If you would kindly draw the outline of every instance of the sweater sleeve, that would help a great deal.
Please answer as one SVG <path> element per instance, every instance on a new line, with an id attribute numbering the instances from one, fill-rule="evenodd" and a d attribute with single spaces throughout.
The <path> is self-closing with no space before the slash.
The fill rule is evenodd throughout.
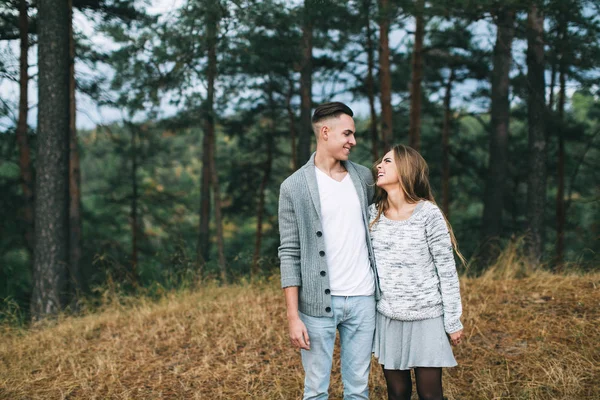
<path id="1" fill-rule="evenodd" d="M 369 225 L 373 220 L 374 220 L 377 214 L 377 209 L 375 204 L 370 204 L 368 208 Z"/>
<path id="2" fill-rule="evenodd" d="M 365 175 L 366 186 L 367 192 L 367 204 L 369 205 L 373 204 L 375 192 L 375 186 L 374 182 L 373 175 L 370 169 L 367 169 L 367 171 Z"/>
<path id="3" fill-rule="evenodd" d="M 454 333 L 464 328 L 460 320 L 462 312 L 460 289 L 451 240 L 444 216 L 438 207 L 435 205 L 432 211 L 426 222 L 426 234 L 429 251 L 432 256 L 436 271 L 439 278 L 443 309 L 444 326 L 447 333 Z"/>
<path id="4" fill-rule="evenodd" d="M 281 281 L 282 288 L 294 286 L 301 286 L 300 243 L 296 216 L 291 198 L 291 194 L 287 185 L 282 184 L 280 191 L 278 219 L 279 217 L 280 245 L 277 252 L 280 259 Z"/>

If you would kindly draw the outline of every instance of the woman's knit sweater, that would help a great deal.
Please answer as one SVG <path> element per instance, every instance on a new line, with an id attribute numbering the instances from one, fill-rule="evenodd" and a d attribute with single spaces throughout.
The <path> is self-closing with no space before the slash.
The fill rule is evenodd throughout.
<path id="1" fill-rule="evenodd" d="M 441 210 L 434 204 L 428 201 L 421 201 L 416 207 L 409 219 L 400 221 L 388 219 L 382 214 L 371 230 L 371 237 L 382 294 L 377 306 L 378 311 L 389 318 L 405 321 L 412 321 L 433 318 L 443 315 L 445 329 L 447 333 L 453 333 L 463 328 L 460 319 L 462 312 L 459 284 L 449 232 Z M 378 213 L 374 204 L 369 209 L 369 218 L 372 222 Z"/>

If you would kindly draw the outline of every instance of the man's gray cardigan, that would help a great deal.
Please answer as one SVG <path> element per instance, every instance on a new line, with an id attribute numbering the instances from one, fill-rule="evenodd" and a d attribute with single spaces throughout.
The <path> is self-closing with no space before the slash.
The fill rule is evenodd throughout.
<path id="1" fill-rule="evenodd" d="M 279 214 L 280 245 L 278 253 L 280 258 L 281 282 L 283 288 L 295 286 L 299 287 L 299 309 L 302 313 L 317 317 L 332 317 L 329 272 L 326 260 L 324 234 L 321 224 L 320 207 L 320 200 L 314 162 L 315 152 L 309 161 L 302 167 L 283 182 L 280 187 Z M 368 226 L 369 222 L 367 208 L 372 200 L 374 192 L 373 178 L 370 170 L 363 166 L 347 161 L 342 163 L 349 173 L 361 203 L 363 215 L 363 222 L 370 263 L 375 281 L 375 297 L 379 300 L 380 294 L 375 261 Z M 344 232 L 329 232 L 326 234 L 344 235 Z"/>

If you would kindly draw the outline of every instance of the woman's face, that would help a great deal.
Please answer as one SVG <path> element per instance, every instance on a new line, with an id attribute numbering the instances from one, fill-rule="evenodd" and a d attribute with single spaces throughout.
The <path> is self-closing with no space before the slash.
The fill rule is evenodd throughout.
<path id="1" fill-rule="evenodd" d="M 376 166 L 377 170 L 377 179 L 376 183 L 378 187 L 384 188 L 391 185 L 399 185 L 399 178 L 393 150 L 391 150 L 385 154 L 381 162 Z"/>

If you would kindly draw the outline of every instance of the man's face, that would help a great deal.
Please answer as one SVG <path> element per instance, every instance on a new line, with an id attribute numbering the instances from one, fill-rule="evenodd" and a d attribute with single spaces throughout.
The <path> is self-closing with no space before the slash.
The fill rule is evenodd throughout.
<path id="1" fill-rule="evenodd" d="M 324 142 L 328 153 L 337 160 L 348 160 L 352 147 L 356 146 L 355 131 L 355 126 L 353 118 L 346 114 L 341 114 L 340 116 L 327 119 L 323 125 L 327 128 L 322 131 Z"/>

